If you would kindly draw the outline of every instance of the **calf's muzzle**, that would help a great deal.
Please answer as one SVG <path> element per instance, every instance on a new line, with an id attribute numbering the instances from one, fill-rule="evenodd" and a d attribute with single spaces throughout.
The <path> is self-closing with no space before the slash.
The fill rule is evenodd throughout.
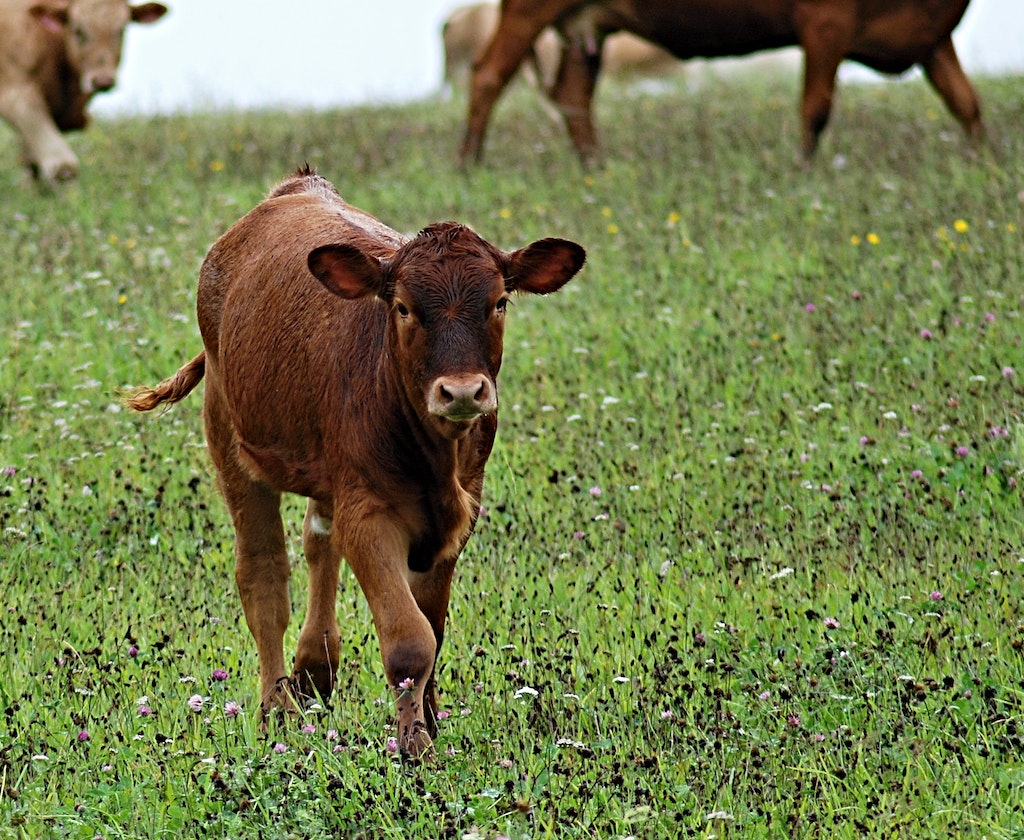
<path id="1" fill-rule="evenodd" d="M 440 377 L 435 380 L 430 389 L 428 400 L 428 409 L 432 415 L 454 421 L 469 421 L 479 416 L 494 412 L 497 406 L 496 390 L 494 384 L 488 376 L 481 374 L 461 374 Z"/>

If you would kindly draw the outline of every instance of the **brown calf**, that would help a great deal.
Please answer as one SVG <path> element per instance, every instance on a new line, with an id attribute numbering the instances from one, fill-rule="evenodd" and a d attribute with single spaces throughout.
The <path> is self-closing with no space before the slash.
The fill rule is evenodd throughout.
<path id="1" fill-rule="evenodd" d="M 386 677 L 397 698 L 398 741 L 403 754 L 417 758 L 430 750 L 436 733 L 435 658 L 442 641 L 454 566 L 478 515 L 484 470 L 497 427 L 497 376 L 501 362 L 506 303 L 511 292 L 546 294 L 558 290 L 580 270 L 586 257 L 580 245 L 560 239 L 543 239 L 514 252 L 503 252 L 453 221 L 432 224 L 410 240 L 342 200 L 330 182 L 305 169 L 287 179 L 213 245 L 201 268 L 196 309 L 205 350 L 157 387 L 137 392 L 128 403 L 139 411 L 182 399 L 206 376 L 204 419 L 209 449 L 236 530 L 236 579 L 247 622 L 258 647 L 263 711 L 332 692 L 339 660 L 339 632 L 334 609 L 340 562 L 345 557 L 369 602 L 380 643 Z M 285 668 L 283 637 L 289 617 L 289 566 L 279 506 L 283 491 L 309 497 L 302 539 L 310 574 L 309 602 L 290 677 Z"/>
<path id="2" fill-rule="evenodd" d="M 682 59 L 737 55 L 798 44 L 803 49 L 805 64 L 801 111 L 803 154 L 811 157 L 830 115 L 838 65 L 847 58 L 884 73 L 901 73 L 918 64 L 970 137 L 979 140 L 983 132 L 978 97 L 958 61 L 950 35 L 968 6 L 968 0 L 503 0 L 497 31 L 475 65 L 466 131 L 459 155 L 462 165 L 481 158 L 485 131 L 494 104 L 541 30 L 555 24 L 569 39 L 551 95 L 564 116 L 574 144 L 583 159 L 596 159 L 598 146 L 591 115 L 591 102 L 601 65 L 601 45 L 608 34 L 623 29 L 658 44 Z"/>

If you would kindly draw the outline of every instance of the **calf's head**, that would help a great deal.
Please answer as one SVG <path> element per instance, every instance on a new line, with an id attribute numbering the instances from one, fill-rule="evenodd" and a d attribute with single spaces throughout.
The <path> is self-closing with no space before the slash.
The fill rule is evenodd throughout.
<path id="1" fill-rule="evenodd" d="M 313 249 L 308 258 L 309 269 L 329 290 L 348 300 L 373 295 L 389 307 L 388 352 L 394 357 L 406 396 L 416 408 L 421 418 L 443 437 L 455 440 L 465 435 L 479 417 L 497 410 L 496 378 L 501 364 L 506 305 L 512 292 L 547 294 L 558 290 L 578 272 L 585 260 L 585 250 L 575 243 L 560 239 L 543 239 L 513 252 L 505 252 L 488 243 L 466 226 L 445 222 L 431 225 L 400 248 L 390 259 L 379 259 L 350 244 L 331 244 Z"/>
<path id="2" fill-rule="evenodd" d="M 30 8 L 30 12 L 40 25 L 63 38 L 69 64 L 77 70 L 81 81 L 81 92 L 87 96 L 114 88 L 121 55 L 124 29 L 130 22 L 151 23 L 161 18 L 168 10 L 162 3 L 150 2 L 131 6 L 124 0 L 41 0 Z"/>

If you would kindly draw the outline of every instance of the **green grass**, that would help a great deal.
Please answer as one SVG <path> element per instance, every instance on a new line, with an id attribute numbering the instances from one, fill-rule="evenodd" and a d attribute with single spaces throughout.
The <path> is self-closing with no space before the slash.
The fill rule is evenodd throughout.
<path id="1" fill-rule="evenodd" d="M 1021 837 L 1024 776 L 1024 518 L 1024 348 L 1024 138 L 1020 79 L 979 80 L 992 149 L 975 155 L 922 82 L 845 88 L 815 166 L 796 165 L 795 90 L 751 88 L 646 96 L 603 90 L 598 117 L 608 164 L 587 175 L 526 91 L 515 92 L 496 109 L 484 167 L 462 175 L 453 164 L 463 120 L 461 104 L 435 103 L 312 114 L 248 113 L 103 121 L 72 140 L 84 163 L 80 180 L 57 190 L 39 189 L 20 173 L 11 132 L 0 136 L 0 575 L 0 837 L 779 837 Z M 557 297 L 516 301 L 507 332 L 500 433 L 485 484 L 486 513 L 459 563 L 439 675 L 444 709 L 435 765 L 405 768 L 386 748 L 393 712 L 366 603 L 347 573 L 337 599 L 343 642 L 339 691 L 322 715 L 259 731 L 256 657 L 232 582 L 232 532 L 203 449 L 199 395 L 159 417 L 120 411 L 119 392 L 164 378 L 201 348 L 193 312 L 196 271 L 209 244 L 283 176 L 305 161 L 319 168 L 349 200 L 403 231 L 455 217 L 506 248 L 553 234 L 579 240 L 590 253 L 585 272 Z M 305 599 L 300 500 L 287 503 L 294 558 L 292 643 Z"/>

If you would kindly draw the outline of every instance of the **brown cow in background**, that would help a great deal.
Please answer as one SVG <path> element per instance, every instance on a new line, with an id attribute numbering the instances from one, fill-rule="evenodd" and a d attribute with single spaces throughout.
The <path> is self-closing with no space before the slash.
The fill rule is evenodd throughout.
<path id="1" fill-rule="evenodd" d="M 564 286 L 584 264 L 585 254 L 579 244 L 546 238 L 513 252 L 502 252 L 468 228 L 452 222 L 433 224 L 409 240 L 342 200 L 330 183 L 306 169 L 285 181 L 214 244 L 201 267 L 196 305 L 205 350 L 158 387 L 137 393 L 128 404 L 139 411 L 182 399 L 206 376 L 204 416 L 208 445 L 236 531 L 236 579 L 246 619 L 258 648 L 263 711 L 333 691 L 339 662 L 339 635 L 335 607 L 341 557 L 346 558 L 368 601 L 378 634 L 387 681 L 397 696 L 398 743 L 404 756 L 429 753 L 436 730 L 435 661 L 442 641 L 455 562 L 473 529 L 479 512 L 484 469 L 495 436 L 506 305 L 512 293 L 548 294 Z M 310 574 L 309 603 L 290 677 L 284 663 L 283 638 L 289 619 L 289 561 L 279 507 L 283 491 L 309 497 L 302 539 Z"/>
<path id="2" fill-rule="evenodd" d="M 468 89 L 473 63 L 483 51 L 497 29 L 500 13 L 498 3 L 482 2 L 459 6 L 450 13 L 441 28 L 445 56 L 444 84 L 451 89 Z M 605 75 L 626 78 L 645 76 L 660 76 L 680 70 L 684 65 L 669 53 L 659 47 L 629 33 L 611 34 L 604 42 L 602 50 L 602 68 Z M 537 37 L 521 68 L 528 83 L 546 93 L 553 87 L 561 60 L 561 54 L 567 38 L 573 38 L 574 32 L 560 33 L 552 27 L 545 27 Z"/>
<path id="3" fill-rule="evenodd" d="M 543 27 L 554 25 L 564 32 L 576 32 L 564 54 L 552 96 L 563 114 L 575 146 L 584 159 L 597 158 L 598 145 L 591 115 L 591 101 L 601 65 L 601 46 L 607 34 L 625 29 L 662 46 L 680 58 L 730 56 L 799 44 L 804 54 L 804 81 L 801 104 L 802 152 L 811 158 L 830 115 L 838 66 L 847 58 L 884 73 L 901 73 L 918 64 L 970 137 L 979 140 L 983 133 L 978 96 L 960 66 L 950 35 L 968 6 L 968 0 L 588 0 L 504 0 L 498 29 L 475 67 L 466 132 L 460 151 L 461 164 L 481 159 L 485 132 L 492 108 L 510 77 Z"/>
<path id="4" fill-rule="evenodd" d="M 164 5 L 152 1 L 131 7 L 125 0 L 0 0 L 0 116 L 12 125 L 20 136 L 25 162 L 37 176 L 49 182 L 72 178 L 78 173 L 78 160 L 61 133 L 86 127 L 87 121 L 86 107 L 94 94 L 113 89 L 121 54 L 124 29 L 130 22 L 153 23 L 168 11 Z"/>

